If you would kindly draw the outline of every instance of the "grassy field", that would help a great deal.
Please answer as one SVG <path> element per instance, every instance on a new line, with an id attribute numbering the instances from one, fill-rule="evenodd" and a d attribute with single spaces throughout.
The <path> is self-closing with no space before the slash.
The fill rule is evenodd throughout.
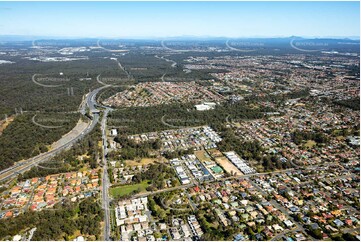
<path id="1" fill-rule="evenodd" d="M 111 196 L 116 197 L 121 197 L 130 194 L 134 191 L 140 190 L 138 191 L 143 192 L 144 192 L 149 185 L 148 184 L 149 181 L 144 181 L 141 183 L 131 185 L 127 185 L 111 188 L 110 187 L 110 192 Z"/>

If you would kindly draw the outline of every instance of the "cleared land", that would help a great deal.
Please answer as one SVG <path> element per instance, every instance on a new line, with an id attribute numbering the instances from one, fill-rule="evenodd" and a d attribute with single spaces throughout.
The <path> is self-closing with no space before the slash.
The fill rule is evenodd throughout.
<path id="1" fill-rule="evenodd" d="M 204 150 L 198 150 L 200 151 L 195 151 L 194 153 L 197 158 L 201 161 L 211 161 L 211 159 L 208 155 Z"/>
<path id="2" fill-rule="evenodd" d="M 219 157 L 223 157 L 222 151 L 221 153 L 218 149 L 210 149 L 208 150 L 207 151 L 210 156 L 214 158 Z"/>
<path id="3" fill-rule="evenodd" d="M 239 169 L 235 166 L 225 157 L 218 157 L 214 159 L 217 161 L 216 162 L 221 166 L 222 166 L 224 170 L 228 172 L 230 175 L 233 172 L 234 175 L 243 175 Z"/>
<path id="4" fill-rule="evenodd" d="M 147 158 L 143 158 L 139 161 L 135 160 L 126 160 L 125 163 L 127 166 L 139 166 L 151 164 L 157 162 L 164 162 L 163 158 L 161 159 Z"/>
<path id="5" fill-rule="evenodd" d="M 12 117 L 8 117 L 7 120 L 4 120 L 0 121 L 0 135 L 2 134 L 3 130 L 5 130 L 8 125 L 14 120 L 14 116 L 10 116 Z"/>
<path id="6" fill-rule="evenodd" d="M 144 192 L 149 185 L 148 182 L 150 181 L 146 180 L 142 182 L 137 184 L 121 186 L 112 188 L 110 188 L 110 192 L 111 196 L 116 197 L 121 197 L 130 194 L 135 191 Z"/>

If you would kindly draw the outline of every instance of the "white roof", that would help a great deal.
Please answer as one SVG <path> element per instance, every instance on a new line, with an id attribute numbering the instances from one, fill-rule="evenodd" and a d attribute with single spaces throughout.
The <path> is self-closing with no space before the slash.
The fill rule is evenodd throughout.
<path id="1" fill-rule="evenodd" d="M 84 237 L 83 236 L 79 236 L 75 239 L 73 240 L 75 241 L 85 241 Z"/>
<path id="2" fill-rule="evenodd" d="M 20 241 L 21 239 L 21 235 L 16 235 L 13 237 L 13 241 Z"/>

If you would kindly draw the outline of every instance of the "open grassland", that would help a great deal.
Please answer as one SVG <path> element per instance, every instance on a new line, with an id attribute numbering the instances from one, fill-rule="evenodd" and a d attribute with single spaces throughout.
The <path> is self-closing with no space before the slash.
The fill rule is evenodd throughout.
<path id="1" fill-rule="evenodd" d="M 120 186 L 118 187 L 110 188 L 110 194 L 114 197 L 120 197 L 131 194 L 132 193 L 136 191 L 143 192 L 144 192 L 149 185 L 148 186 L 148 182 L 150 181 L 146 180 L 140 183 L 136 184 Z"/>

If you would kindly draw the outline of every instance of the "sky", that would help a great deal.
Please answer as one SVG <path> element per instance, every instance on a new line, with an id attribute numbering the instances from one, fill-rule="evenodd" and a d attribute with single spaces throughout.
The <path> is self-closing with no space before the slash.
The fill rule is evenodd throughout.
<path id="1" fill-rule="evenodd" d="M 360 36 L 360 2 L 355 2 L 0 2 L 0 35 L 56 36 L 63 37 L 90 37 L 94 38 L 105 37 L 113 38 L 120 37 L 137 38 L 158 37 L 162 38 L 178 36 L 237 37 L 286 37 L 291 36 L 314 37 L 341 37 Z"/>

